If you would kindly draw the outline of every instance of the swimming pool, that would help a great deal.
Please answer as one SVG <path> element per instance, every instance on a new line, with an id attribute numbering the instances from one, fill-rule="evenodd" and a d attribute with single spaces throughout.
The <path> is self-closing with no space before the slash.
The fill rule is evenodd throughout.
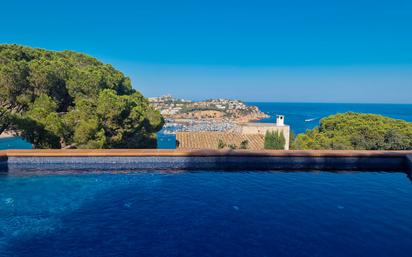
<path id="1" fill-rule="evenodd" d="M 87 171 L 78 170 L 20 171 L 0 174 L 0 256 L 408 256 L 412 256 L 412 184 L 404 172 L 337 172 L 223 171 L 198 170 L 192 171 L 167 170 L 157 171 Z"/>

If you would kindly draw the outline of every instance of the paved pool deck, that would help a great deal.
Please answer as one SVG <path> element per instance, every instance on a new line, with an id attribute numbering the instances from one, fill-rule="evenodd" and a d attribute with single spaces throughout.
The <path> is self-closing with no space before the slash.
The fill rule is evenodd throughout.
<path id="1" fill-rule="evenodd" d="M 131 169 L 205 169 L 224 170 L 228 169 L 257 170 L 328 170 L 333 171 L 352 170 L 387 171 L 406 171 L 410 176 L 412 172 L 412 151 L 346 151 L 326 150 L 294 151 L 272 150 L 257 151 L 245 150 L 217 150 L 197 149 L 189 150 L 125 149 L 68 149 L 64 150 L 10 150 L 0 151 L 0 169 L 11 172 L 16 170 L 69 169 L 101 169 L 108 170 Z"/>

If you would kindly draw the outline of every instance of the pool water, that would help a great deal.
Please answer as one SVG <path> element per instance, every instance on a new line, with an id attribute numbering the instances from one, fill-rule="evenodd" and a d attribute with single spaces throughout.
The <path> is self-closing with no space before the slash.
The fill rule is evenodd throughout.
<path id="1" fill-rule="evenodd" d="M 34 173 L 2 174 L 0 178 L 0 256 L 198 256 L 392 256 L 412 256 L 412 183 L 404 173 L 366 172 L 337 173 L 325 172 L 223 172 L 198 171 L 188 172 L 165 171 L 109 173 L 94 172 L 90 173 L 58 171 L 51 174 Z"/>

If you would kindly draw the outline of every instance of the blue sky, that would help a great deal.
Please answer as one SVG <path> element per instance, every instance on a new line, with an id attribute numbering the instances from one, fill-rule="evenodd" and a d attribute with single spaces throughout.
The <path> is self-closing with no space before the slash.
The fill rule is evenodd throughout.
<path id="1" fill-rule="evenodd" d="M 196 99 L 215 97 L 237 98 L 248 101 L 339 102 L 365 102 L 412 103 L 412 0 L 395 0 L 389 1 L 369 0 L 323 1 L 315 0 L 299 1 L 295 0 L 271 1 L 254 0 L 246 1 L 211 0 L 205 1 L 168 1 L 164 0 L 136 1 L 117 0 L 113 1 L 43 1 L 14 1 L 3 1 L 0 11 L 0 43 L 14 43 L 56 50 L 69 49 L 89 54 L 113 65 L 132 78 L 134 87 L 149 97 L 168 93 L 181 97 Z"/>

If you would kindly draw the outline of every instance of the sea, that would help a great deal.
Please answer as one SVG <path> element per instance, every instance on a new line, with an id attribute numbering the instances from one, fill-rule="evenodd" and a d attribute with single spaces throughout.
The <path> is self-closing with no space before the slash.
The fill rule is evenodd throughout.
<path id="1" fill-rule="evenodd" d="M 377 104 L 329 103 L 287 103 L 255 102 L 248 102 L 247 104 L 256 106 L 263 112 L 269 115 L 271 117 L 258 122 L 275 122 L 275 118 L 277 114 L 281 115 L 285 115 L 285 123 L 291 126 L 291 130 L 296 134 L 303 133 L 308 129 L 312 129 L 317 126 L 322 118 L 338 113 L 353 112 L 365 113 L 382 115 L 392 118 L 404 120 L 412 122 L 412 104 Z"/>
<path id="2" fill-rule="evenodd" d="M 263 112 L 269 115 L 271 117 L 257 121 L 259 122 L 270 123 L 275 123 L 276 115 L 285 115 L 285 123 L 290 126 L 295 135 L 302 133 L 319 125 L 321 119 L 328 116 L 339 113 L 354 112 L 376 114 L 412 122 L 412 104 L 372 104 L 338 103 L 286 103 L 264 102 L 247 102 L 246 104 L 256 106 Z M 160 133 L 158 137 L 158 148 L 174 148 L 175 137 L 172 135 L 165 135 Z"/>
<path id="3" fill-rule="evenodd" d="M 276 115 L 285 115 L 285 123 L 290 125 L 292 131 L 296 134 L 303 133 L 307 130 L 316 127 L 319 123 L 321 119 L 330 115 L 347 112 L 355 112 L 377 114 L 397 119 L 400 119 L 412 122 L 412 104 L 372 104 L 338 103 L 286 103 L 264 102 L 247 102 L 248 105 L 254 105 L 271 117 L 261 120 L 258 122 L 274 123 Z M 6 139 L 0 139 L 0 150 L 5 149 L 30 149 L 32 145 L 19 138 L 8 138 Z M 160 132 L 158 135 L 158 148 L 163 149 L 175 148 L 175 137 L 172 135 L 166 135 Z"/>
<path id="4" fill-rule="evenodd" d="M 32 147 L 32 145 L 26 141 L 19 137 L 8 137 L 6 138 L 0 138 L 0 150 L 13 149 L 31 149 Z"/>

